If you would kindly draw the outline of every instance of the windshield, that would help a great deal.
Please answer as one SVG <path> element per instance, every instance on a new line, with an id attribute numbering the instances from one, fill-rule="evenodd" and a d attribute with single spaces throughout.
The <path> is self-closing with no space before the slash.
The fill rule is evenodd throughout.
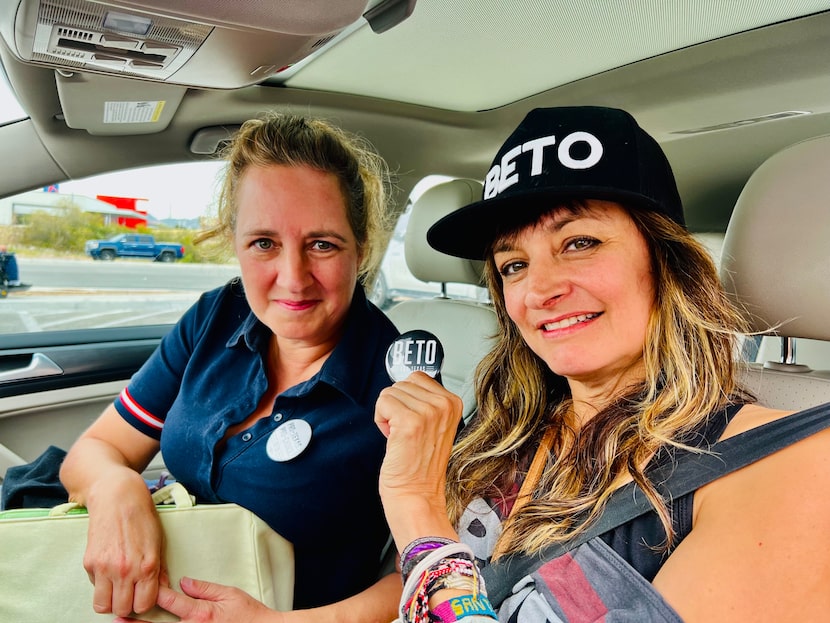
<path id="1" fill-rule="evenodd" d="M 1 65 L 0 68 L 0 125 L 24 119 L 28 116 L 23 110 L 14 94 L 9 86 L 5 73 Z"/>

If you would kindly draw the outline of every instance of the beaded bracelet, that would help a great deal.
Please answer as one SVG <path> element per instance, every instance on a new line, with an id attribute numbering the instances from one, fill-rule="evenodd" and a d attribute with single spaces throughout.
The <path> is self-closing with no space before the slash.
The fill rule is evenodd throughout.
<path id="1" fill-rule="evenodd" d="M 449 588 L 470 590 L 478 593 L 477 570 L 473 562 L 465 558 L 454 558 L 444 559 L 428 571 L 425 576 L 426 594 L 431 597 L 440 590 Z"/>
<path id="2" fill-rule="evenodd" d="M 431 609 L 432 615 L 437 616 L 442 623 L 451 623 L 469 617 L 474 617 L 476 621 L 486 619 L 498 620 L 498 618 L 486 595 L 480 593 L 474 596 L 474 594 L 459 596 L 443 602 Z"/>
<path id="3" fill-rule="evenodd" d="M 444 558 L 428 568 L 425 572 L 421 574 L 419 582 L 411 597 L 404 603 L 404 609 L 412 614 L 416 613 L 415 620 L 420 620 L 429 610 L 428 604 L 433 595 L 443 589 L 449 588 L 470 591 L 477 595 L 479 591 L 479 586 L 476 567 L 469 559 L 460 558 Z"/>

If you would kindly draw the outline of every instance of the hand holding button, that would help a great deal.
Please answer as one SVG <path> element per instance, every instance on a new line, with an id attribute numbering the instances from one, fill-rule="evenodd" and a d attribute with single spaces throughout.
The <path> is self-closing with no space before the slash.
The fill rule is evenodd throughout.
<path id="1" fill-rule="evenodd" d="M 387 447 L 379 478 L 379 490 L 391 526 L 400 518 L 403 523 L 412 512 L 413 500 L 419 500 L 416 507 L 422 510 L 421 500 L 429 500 L 430 508 L 443 509 L 447 507 L 443 495 L 447 464 L 461 419 L 463 404 L 459 397 L 433 381 L 439 381 L 444 355 L 443 347 L 436 336 L 424 330 L 415 330 L 403 334 L 392 343 L 387 352 L 386 369 L 394 384 L 382 391 L 376 404 L 375 422 L 383 435 L 387 437 Z M 428 376 L 413 374 L 413 372 L 422 372 Z"/>

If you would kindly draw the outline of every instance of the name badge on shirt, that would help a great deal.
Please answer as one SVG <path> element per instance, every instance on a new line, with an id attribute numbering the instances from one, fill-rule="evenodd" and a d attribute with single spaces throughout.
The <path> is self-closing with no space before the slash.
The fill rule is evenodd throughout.
<path id="1" fill-rule="evenodd" d="M 289 420 L 275 429 L 268 438 L 266 446 L 266 453 L 271 460 L 278 462 L 290 461 L 300 455 L 309 445 L 312 435 L 312 428 L 305 420 Z"/>

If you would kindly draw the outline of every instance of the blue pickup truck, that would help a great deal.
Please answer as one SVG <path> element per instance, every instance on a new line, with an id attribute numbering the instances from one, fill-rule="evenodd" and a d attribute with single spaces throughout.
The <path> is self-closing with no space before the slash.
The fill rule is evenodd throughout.
<path id="1" fill-rule="evenodd" d="M 162 262 L 172 262 L 182 258 L 184 254 L 184 246 L 178 243 L 157 243 L 153 235 L 141 234 L 119 234 L 106 240 L 90 240 L 85 242 L 85 253 L 96 260 L 111 261 L 118 257 L 131 257 L 146 258 Z"/>

